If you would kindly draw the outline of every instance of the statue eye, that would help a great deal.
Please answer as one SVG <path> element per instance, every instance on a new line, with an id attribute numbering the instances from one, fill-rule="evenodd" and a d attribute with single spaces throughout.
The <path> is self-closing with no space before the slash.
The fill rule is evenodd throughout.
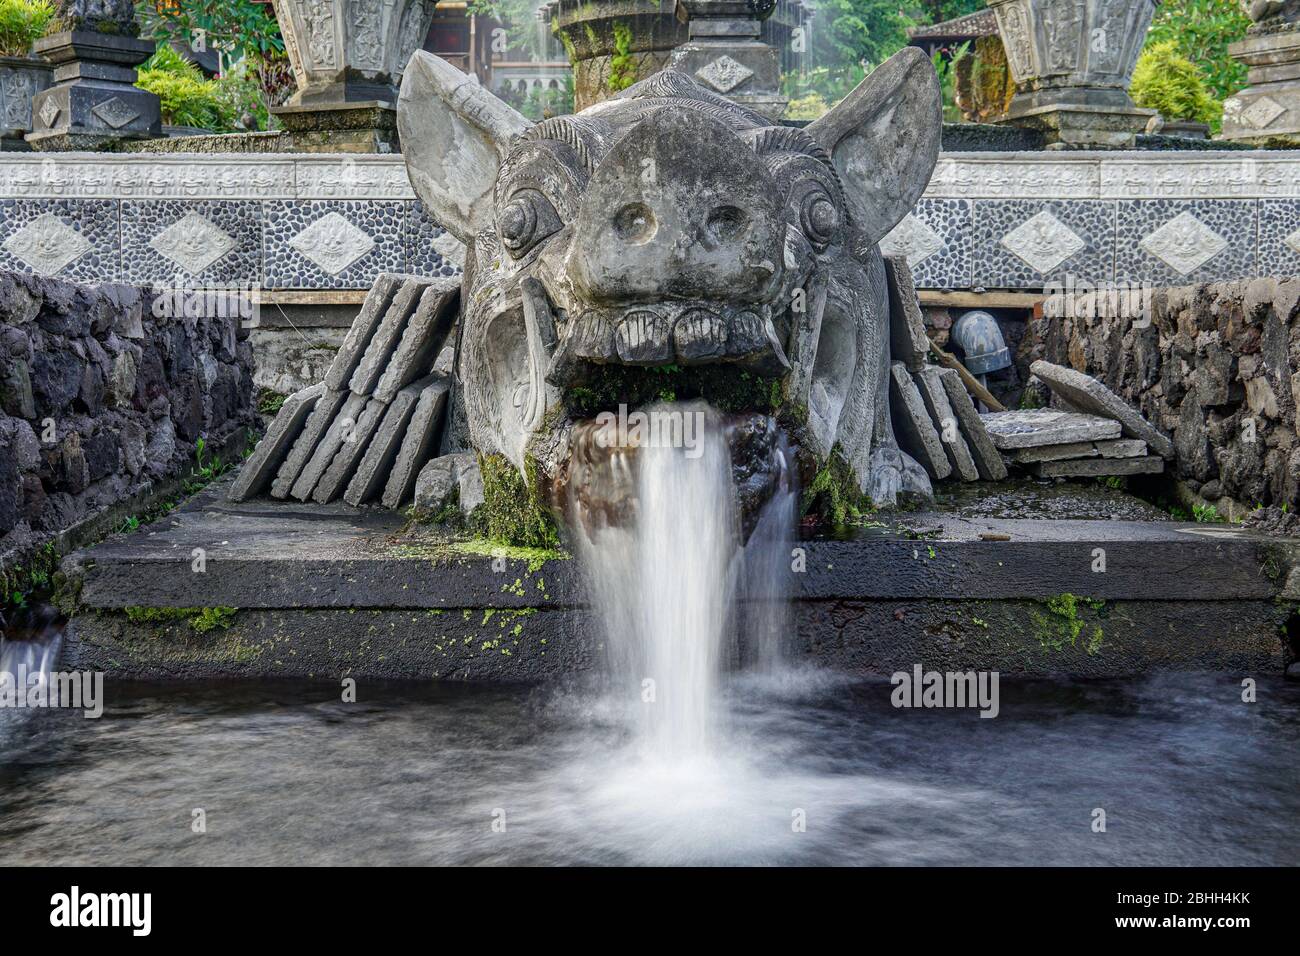
<path id="1" fill-rule="evenodd" d="M 497 230 L 502 243 L 514 258 L 519 258 L 529 251 L 536 243 L 557 231 L 561 225 L 559 217 L 551 203 L 537 190 L 525 189 L 516 193 L 501 210 L 497 222 Z"/>
<path id="2" fill-rule="evenodd" d="M 801 202 L 800 213 L 801 227 L 808 239 L 819 251 L 825 248 L 834 238 L 840 223 L 839 212 L 832 198 L 822 190 L 816 189 L 806 194 Z"/>

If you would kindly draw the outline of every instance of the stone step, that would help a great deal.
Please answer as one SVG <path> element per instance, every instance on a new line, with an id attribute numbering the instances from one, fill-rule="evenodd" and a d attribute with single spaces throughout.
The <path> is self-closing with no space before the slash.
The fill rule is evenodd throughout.
<path id="1" fill-rule="evenodd" d="M 398 536 L 406 517 L 373 508 L 257 500 L 235 504 L 221 499 L 222 481 L 173 514 L 132 535 L 108 540 L 85 553 L 81 601 L 91 608 L 222 606 L 277 608 L 346 607 L 456 608 L 574 606 L 586 603 L 573 561 L 547 561 L 545 594 L 504 589 L 529 562 L 509 557 L 494 572 L 492 556 L 438 540 Z M 1268 600 L 1278 595 L 1282 579 L 1267 573 L 1285 544 L 1229 526 L 1163 521 L 997 518 L 972 518 L 937 512 L 905 516 L 853 540 L 800 540 L 807 572 L 793 574 L 796 598 L 809 600 L 935 597 L 947 599 L 1041 598 L 1067 592 L 1101 598 L 1133 600 Z M 205 571 L 195 574 L 192 565 L 194 548 L 203 548 Z M 1093 571 L 1099 549 L 1105 552 L 1105 571 Z"/>

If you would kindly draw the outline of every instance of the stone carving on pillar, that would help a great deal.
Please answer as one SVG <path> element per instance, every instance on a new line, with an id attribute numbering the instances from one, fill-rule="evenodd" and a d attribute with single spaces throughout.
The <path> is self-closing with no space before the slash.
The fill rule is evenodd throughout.
<path id="1" fill-rule="evenodd" d="M 1224 139 L 1260 146 L 1300 146 L 1300 0 L 1254 0 L 1244 5 L 1253 22 L 1244 39 L 1228 47 L 1233 58 L 1247 66 L 1249 86 L 1225 101 L 1222 134 Z"/>
<path id="2" fill-rule="evenodd" d="M 688 18 L 688 40 L 674 51 L 669 61 L 670 68 L 691 76 L 706 87 L 775 121 L 783 116 L 788 100 L 780 93 L 780 61 L 776 51 L 761 40 L 761 22 L 771 16 L 777 5 L 776 0 L 678 0 L 678 16 Z"/>
<path id="3" fill-rule="evenodd" d="M 133 0 L 59 0 L 57 8 L 63 31 L 37 40 L 32 51 L 53 64 L 53 86 L 37 94 L 32 101 L 32 131 L 26 138 L 35 150 L 82 150 L 102 148 L 119 140 L 152 138 L 162 136 L 160 104 L 157 95 L 135 87 L 136 67 L 154 53 L 154 43 L 139 38 Z"/>
<path id="4" fill-rule="evenodd" d="M 291 136 L 295 149 L 307 151 L 387 152 L 397 150 L 395 103 L 402 73 L 412 53 L 421 46 L 431 26 L 436 0 L 273 0 L 298 89 L 287 105 L 273 110 Z"/>
<path id="5" fill-rule="evenodd" d="M 995 13 L 1017 90 L 1006 117 L 999 122 L 1039 129 L 1045 132 L 1049 148 L 1086 147 L 1132 147 L 1136 134 L 1143 131 L 1155 111 L 1136 108 L 1127 91 L 1154 10 L 1155 0 L 988 0 Z"/>

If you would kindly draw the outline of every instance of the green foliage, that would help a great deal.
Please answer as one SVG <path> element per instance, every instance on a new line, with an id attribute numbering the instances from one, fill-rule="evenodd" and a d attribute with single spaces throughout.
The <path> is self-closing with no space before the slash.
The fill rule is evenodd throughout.
<path id="1" fill-rule="evenodd" d="M 199 69 L 185 60 L 169 46 L 163 46 L 140 68 L 136 85 L 157 95 L 161 102 L 163 122 L 173 125 L 195 127 L 207 130 L 217 130 L 221 121 L 221 112 L 215 88 L 203 76 Z"/>
<path id="2" fill-rule="evenodd" d="M 574 110 L 574 90 L 572 73 L 563 77 L 563 86 L 558 89 L 531 89 L 526 96 L 508 88 L 503 88 L 498 94 L 501 99 L 514 107 L 528 119 L 539 121 L 554 116 L 571 114 Z"/>
<path id="3" fill-rule="evenodd" d="M 786 111 L 785 118 L 793 120 L 814 120 L 826 113 L 829 109 L 830 105 L 823 95 L 814 91 L 801 96 L 791 98 Z"/>
<path id="4" fill-rule="evenodd" d="M 208 80 L 198 68 L 170 46 L 164 45 L 141 67 L 136 85 L 159 95 L 164 122 L 173 125 L 194 127 L 214 132 L 228 132 L 248 127 L 264 128 L 269 115 L 256 74 L 243 61 L 217 80 Z"/>
<path id="5" fill-rule="evenodd" d="M 1205 523 L 1218 523 L 1224 520 L 1218 511 L 1216 506 L 1207 504 L 1203 505 L 1193 505 L 1193 517 L 1196 522 Z"/>
<path id="6" fill-rule="evenodd" d="M 813 31 L 812 61 L 830 73 L 852 66 L 862 67 L 878 65 L 907 44 L 906 28 L 911 24 L 897 2 L 890 0 L 822 0 L 818 3 L 816 25 Z"/>
<path id="7" fill-rule="evenodd" d="M 28 56 L 33 42 L 45 35 L 57 12 L 50 0 L 0 0 L 0 55 L 18 57 Z"/>
<path id="8" fill-rule="evenodd" d="M 943 121 L 948 122 L 960 122 L 962 117 L 955 101 L 955 86 L 958 62 L 969 55 L 971 45 L 968 40 L 950 52 L 949 57 L 945 58 L 942 51 L 936 50 L 931 56 L 931 61 L 940 82 L 943 108 Z"/>
<path id="9" fill-rule="evenodd" d="M 1146 49 L 1168 42 L 1174 43 L 1178 53 L 1194 63 L 1203 77 L 1212 98 L 1221 102 L 1244 87 L 1246 82 L 1246 67 L 1228 56 L 1227 44 L 1243 38 L 1251 22 L 1236 0 L 1164 0 L 1157 8 L 1146 42 Z"/>
<path id="10" fill-rule="evenodd" d="M 257 401 L 258 412 L 263 415 L 276 415 L 281 409 L 288 396 L 284 394 L 264 387 L 259 390 Z"/>
<path id="11" fill-rule="evenodd" d="M 166 5 L 147 3 L 137 3 L 138 19 L 142 26 L 141 35 L 162 45 L 177 41 L 190 46 L 199 35 L 207 47 L 222 51 L 227 60 L 238 60 L 254 54 L 269 55 L 283 51 L 284 45 L 271 5 L 255 3 L 251 0 L 180 0 Z"/>
<path id="12" fill-rule="evenodd" d="M 613 23 L 614 45 L 614 53 L 610 58 L 609 92 L 618 92 L 631 86 L 637 79 L 635 61 L 631 54 L 631 44 L 632 36 L 630 28 L 620 20 Z"/>
<path id="13" fill-rule="evenodd" d="M 1135 69 L 1130 90 L 1135 103 L 1140 107 L 1158 110 L 1166 120 L 1192 120 L 1212 124 L 1219 123 L 1222 113 L 1222 107 L 1207 90 L 1203 79 L 1195 64 L 1180 54 L 1176 43 L 1170 40 L 1145 47 Z"/>

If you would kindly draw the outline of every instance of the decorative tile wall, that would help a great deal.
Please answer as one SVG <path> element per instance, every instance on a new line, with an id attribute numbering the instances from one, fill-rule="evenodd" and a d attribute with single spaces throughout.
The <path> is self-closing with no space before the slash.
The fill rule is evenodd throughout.
<path id="1" fill-rule="evenodd" d="M 401 156 L 64 154 L 0 154 L 0 268 L 39 272 L 84 281 L 259 283 L 271 289 L 366 289 L 381 270 L 443 276 L 458 274 L 465 248 L 425 213 L 408 182 Z M 1300 274 L 1300 154 L 1277 151 L 1209 151 L 1205 152 L 967 153 L 942 155 L 924 197 L 881 244 L 889 252 L 908 256 L 920 289 L 1038 289 L 1064 278 L 1179 284 L 1265 275 Z"/>

